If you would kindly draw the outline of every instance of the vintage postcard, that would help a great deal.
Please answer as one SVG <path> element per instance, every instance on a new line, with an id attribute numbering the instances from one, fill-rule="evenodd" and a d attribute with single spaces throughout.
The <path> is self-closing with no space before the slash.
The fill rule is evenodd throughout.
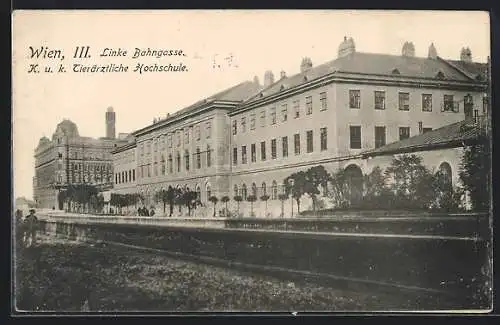
<path id="1" fill-rule="evenodd" d="M 488 12 L 432 11 L 261 10 L 53 11 L 18 10 L 13 13 L 13 253 L 12 315 L 80 313 L 90 315 L 111 313 L 280 312 L 298 316 L 305 312 L 489 312 L 492 307 L 492 257 L 490 23 Z"/>

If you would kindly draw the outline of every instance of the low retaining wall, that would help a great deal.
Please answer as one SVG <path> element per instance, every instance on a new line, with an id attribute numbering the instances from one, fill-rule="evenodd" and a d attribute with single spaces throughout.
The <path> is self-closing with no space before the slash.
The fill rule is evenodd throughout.
<path id="1" fill-rule="evenodd" d="M 489 283 L 486 269 L 488 244 L 485 240 L 452 238 L 429 236 L 382 235 L 374 234 L 324 234 L 251 230 L 184 227 L 111 223 L 92 223 L 52 221 L 41 221 L 42 232 L 75 240 L 97 240 L 110 241 L 196 255 L 215 257 L 240 262 L 325 273 L 341 276 L 446 291 L 463 298 L 465 307 L 476 308 L 487 301 L 485 284 Z"/>

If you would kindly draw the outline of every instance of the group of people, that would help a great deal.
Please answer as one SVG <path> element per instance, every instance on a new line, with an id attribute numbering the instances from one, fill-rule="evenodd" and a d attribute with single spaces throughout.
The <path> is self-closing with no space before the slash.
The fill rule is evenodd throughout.
<path id="1" fill-rule="evenodd" d="M 16 234 L 20 238 L 21 242 L 24 247 L 29 247 L 33 246 L 36 242 L 36 235 L 38 227 L 38 219 L 35 214 L 35 209 L 30 209 L 29 214 L 24 218 L 21 210 L 16 210 Z"/>
<path id="2" fill-rule="evenodd" d="M 151 210 L 147 211 L 149 210 L 145 207 L 139 207 L 138 210 L 138 215 L 141 216 L 154 216 L 155 214 L 154 208 L 152 207 L 151 206 Z"/>

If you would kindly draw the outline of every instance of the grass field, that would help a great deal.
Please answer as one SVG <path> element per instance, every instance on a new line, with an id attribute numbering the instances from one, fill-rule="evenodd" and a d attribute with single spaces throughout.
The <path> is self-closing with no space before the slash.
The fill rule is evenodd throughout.
<path id="1" fill-rule="evenodd" d="M 453 307 L 435 297 L 425 296 L 391 295 L 374 292 L 357 292 L 325 287 L 310 283 L 295 283 L 265 276 L 252 275 L 226 269 L 177 260 L 163 256 L 102 245 L 58 243 L 43 242 L 37 246 L 17 252 L 16 305 L 19 310 L 46 311 L 80 311 L 87 299 L 89 311 L 273 311 L 354 311 L 443 309 Z"/>

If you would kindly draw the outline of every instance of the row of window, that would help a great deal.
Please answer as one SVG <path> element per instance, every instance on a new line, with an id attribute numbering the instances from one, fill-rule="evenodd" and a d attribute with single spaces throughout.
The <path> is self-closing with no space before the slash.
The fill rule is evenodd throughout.
<path id="1" fill-rule="evenodd" d="M 276 181 L 273 181 L 271 187 L 269 195 L 267 189 L 267 185 L 264 181 L 261 185 L 260 190 L 258 189 L 256 184 L 252 183 L 250 190 L 251 190 L 250 194 L 254 196 L 258 199 L 264 195 L 268 195 L 270 200 L 277 200 L 279 195 L 284 193 L 285 187 L 284 185 L 278 185 Z M 241 196 L 244 201 L 246 200 L 249 194 L 247 188 L 246 184 L 242 184 L 240 188 L 238 185 L 234 185 L 234 196 Z"/>
<path id="2" fill-rule="evenodd" d="M 361 149 L 362 145 L 361 136 L 361 126 L 350 126 L 350 149 Z M 386 144 L 386 126 L 375 126 L 374 128 L 375 148 L 383 146 Z M 410 137 L 410 127 L 399 127 L 399 140 L 403 140 Z M 432 128 L 426 128 L 422 127 L 422 131 L 423 133 L 427 132 L 432 131 Z"/>
<path id="3" fill-rule="evenodd" d="M 313 130 L 308 130 L 306 133 L 306 152 L 311 154 L 314 150 Z M 328 149 L 327 140 L 327 128 L 320 128 L 320 151 L 324 151 Z M 301 137 L 299 133 L 293 135 L 294 151 L 294 155 L 300 155 L 301 151 Z M 281 138 L 282 156 L 285 159 L 289 154 L 289 146 L 288 135 Z M 277 139 L 270 139 L 271 154 L 270 159 L 277 159 Z M 266 141 L 262 141 L 260 144 L 260 155 L 262 162 L 267 159 Z M 256 152 L 256 143 L 250 145 L 250 160 L 252 163 L 257 161 Z M 241 146 L 241 164 L 247 164 L 247 146 Z M 238 165 L 238 147 L 233 147 L 233 165 Z"/>
<path id="4" fill-rule="evenodd" d="M 139 166 L 138 175 L 139 178 L 143 178 L 162 175 L 167 175 L 167 169 L 169 174 L 174 174 L 174 163 L 172 154 L 169 154 L 167 161 L 162 154 L 160 162 L 154 160 L 152 165 L 151 163 Z M 212 149 L 207 145 L 207 149 L 204 153 L 197 147 L 196 152 L 193 156 L 193 161 L 195 169 L 202 169 L 202 155 L 206 155 L 206 167 L 211 167 L 212 163 Z M 184 155 L 184 170 L 188 172 L 191 168 L 191 156 L 189 150 L 185 150 Z M 180 173 L 182 165 L 180 152 L 177 152 L 176 156 L 175 169 L 177 173 Z"/>
<path id="5" fill-rule="evenodd" d="M 286 122 L 288 119 L 288 103 L 282 103 L 280 107 L 280 122 Z M 300 100 L 296 98 L 292 103 L 293 118 L 299 118 L 301 114 L 300 105 Z M 313 97 L 308 95 L 305 99 L 306 115 L 311 115 L 313 112 Z M 320 105 L 320 111 L 323 111 L 327 109 L 327 93 L 322 91 L 319 95 Z M 270 110 L 270 125 L 276 125 L 278 120 L 277 115 L 277 107 L 273 106 Z M 247 130 L 247 117 L 245 116 L 240 118 L 240 132 L 245 133 Z M 260 126 L 265 128 L 266 124 L 266 110 L 262 110 L 260 113 Z M 249 120 L 250 126 L 250 130 L 255 130 L 256 126 L 256 114 L 252 113 Z M 238 120 L 234 119 L 232 123 L 232 134 L 235 135 L 238 133 Z"/>
<path id="6" fill-rule="evenodd" d="M 120 173 L 115 173 L 115 184 L 120 184 L 124 183 L 135 182 L 135 169 L 131 169 L 131 170 L 119 172 Z"/>
<path id="7" fill-rule="evenodd" d="M 443 103 L 441 109 L 444 112 L 459 112 L 459 107 L 458 102 L 455 102 L 454 95 L 449 95 L 445 94 L 443 97 Z M 361 108 L 361 90 L 349 90 L 349 107 L 353 109 L 357 109 Z M 406 92 L 398 92 L 398 109 L 402 111 L 410 111 L 410 93 Z M 382 110 L 386 109 L 386 96 L 385 91 L 374 91 L 374 108 L 377 110 Z M 421 94 L 421 107 L 422 111 L 429 112 L 433 111 L 432 100 L 432 94 Z M 464 104 L 473 106 L 472 96 L 467 94 L 464 98 Z"/>

